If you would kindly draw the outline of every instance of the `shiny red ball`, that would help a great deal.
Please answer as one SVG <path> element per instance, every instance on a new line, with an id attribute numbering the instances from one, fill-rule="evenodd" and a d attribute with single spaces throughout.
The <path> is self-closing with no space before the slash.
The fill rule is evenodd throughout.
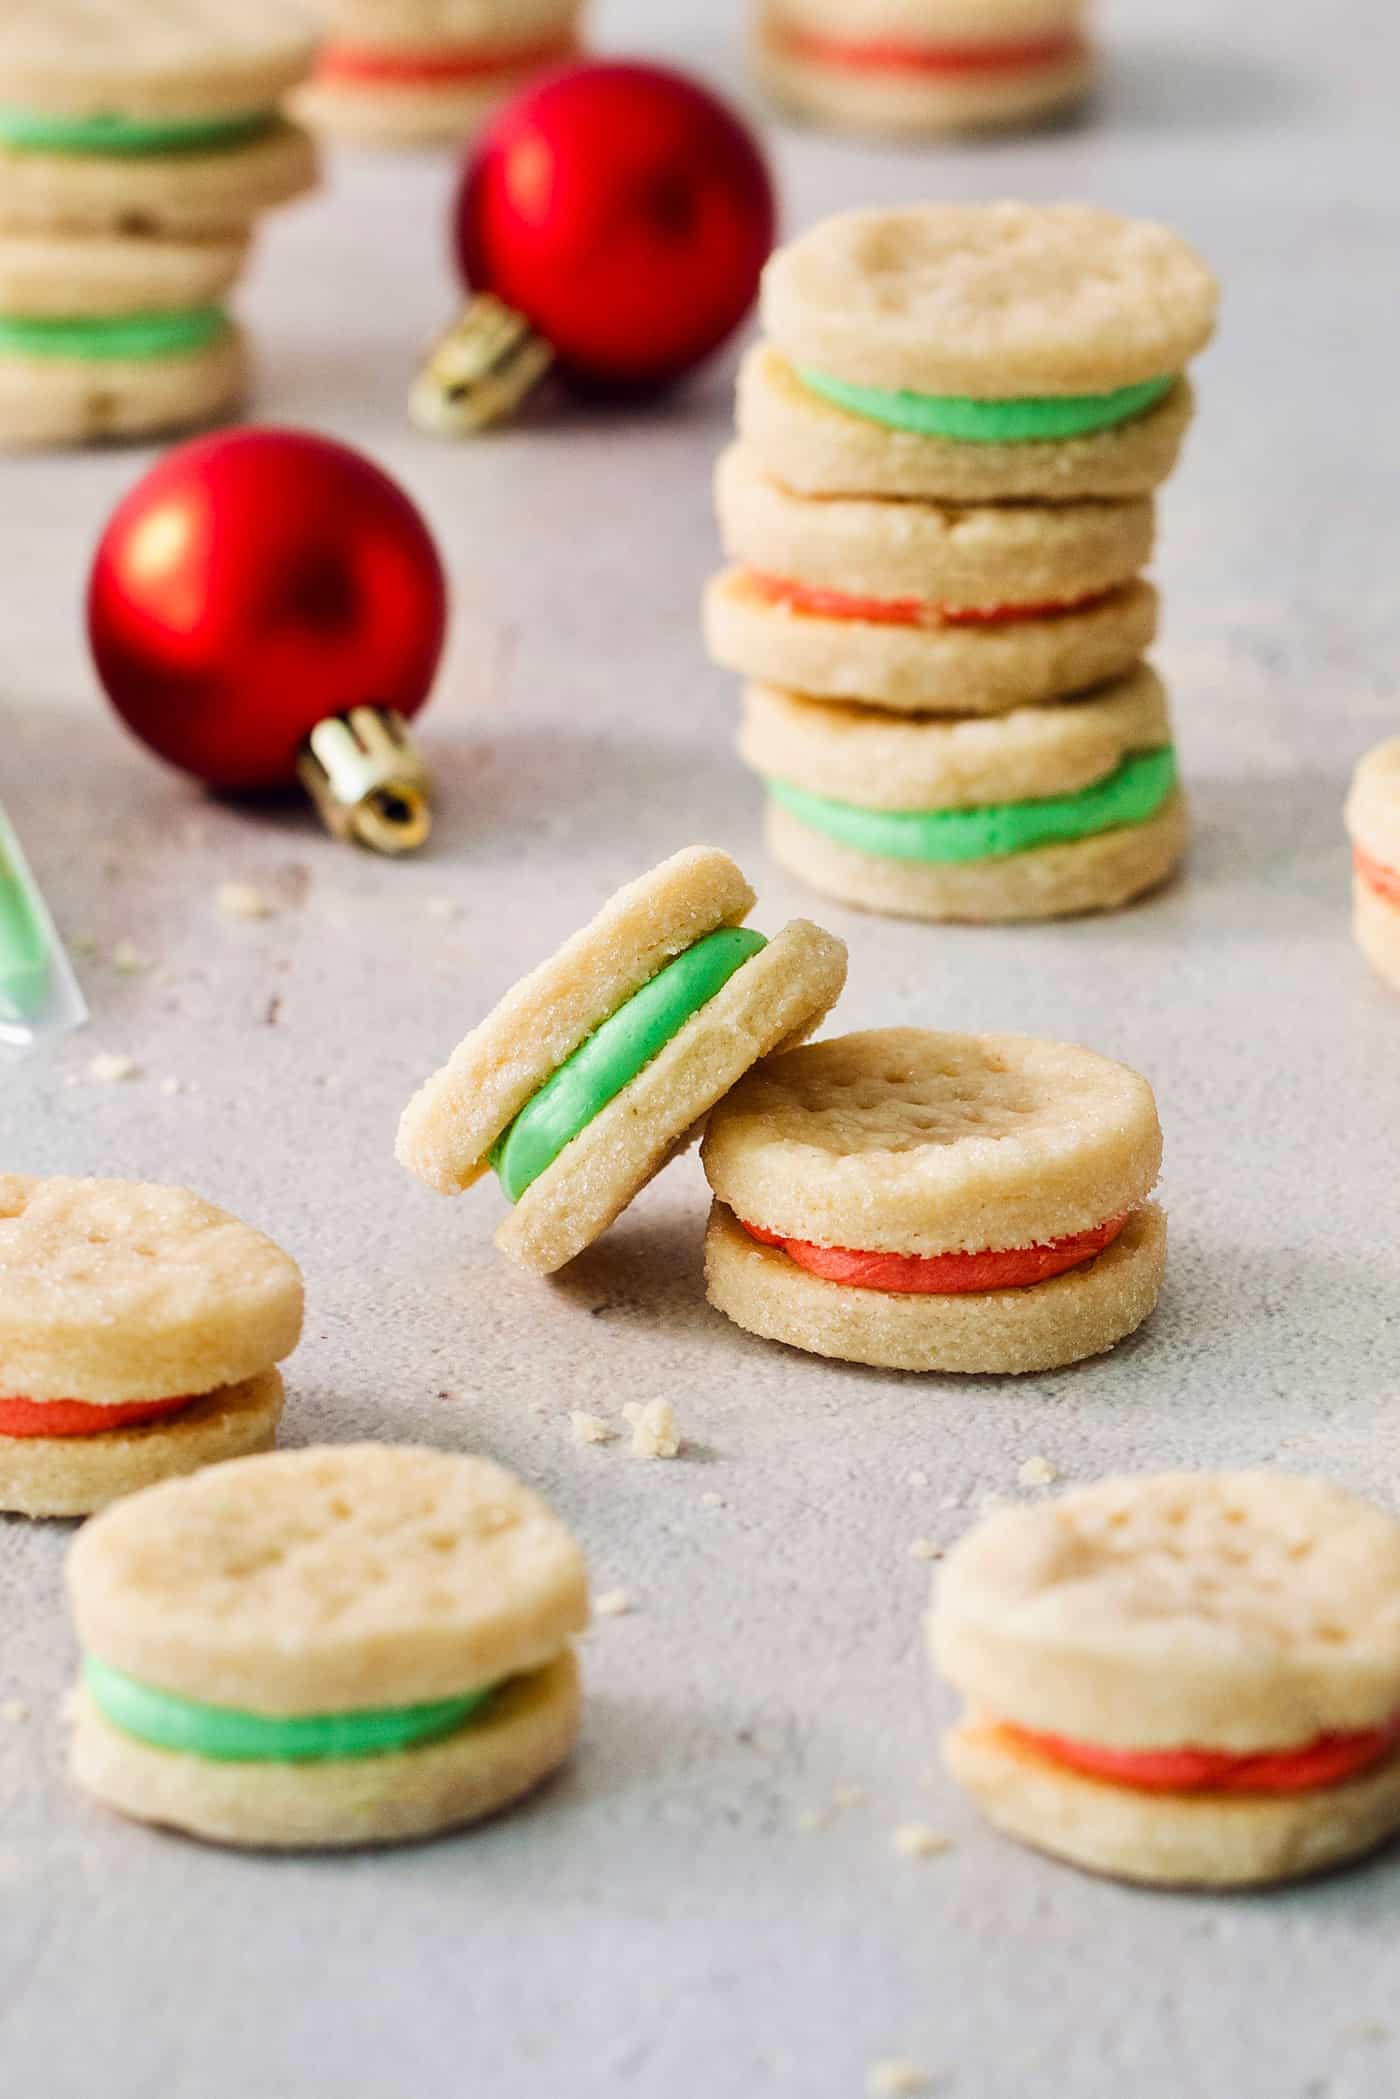
<path id="1" fill-rule="evenodd" d="M 88 586 L 88 631 L 98 674 L 115 708 L 131 729 L 165 760 L 221 790 L 267 789 L 293 783 L 299 744 L 318 721 L 360 703 L 414 715 L 428 696 L 445 638 L 448 599 L 441 561 L 423 518 L 398 485 L 360 453 L 309 433 L 250 427 L 196 441 L 172 451 L 131 490 L 112 515 L 97 549 Z"/>
<path id="2" fill-rule="evenodd" d="M 520 96 L 500 115 L 466 163 L 456 205 L 456 245 L 461 272 L 471 290 L 494 293 L 524 316 L 555 350 L 563 376 L 585 391 L 629 391 L 655 387 L 679 378 L 719 346 L 750 311 L 775 235 L 775 201 L 767 166 L 749 131 L 715 96 L 676 72 L 640 63 L 595 63 L 559 72 Z"/>

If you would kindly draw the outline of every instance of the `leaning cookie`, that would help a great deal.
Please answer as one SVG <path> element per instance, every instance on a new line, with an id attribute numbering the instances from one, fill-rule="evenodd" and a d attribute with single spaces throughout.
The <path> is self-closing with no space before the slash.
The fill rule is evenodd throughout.
<path id="1" fill-rule="evenodd" d="M 1180 860 L 1187 837 L 1165 693 L 1155 673 L 1144 667 L 1116 684 L 1055 707 L 1026 707 L 988 720 L 909 719 L 755 686 L 748 689 L 739 751 L 768 785 L 768 842 L 777 862 L 824 893 L 860 908 L 929 920 L 1001 921 L 1042 918 L 1113 909 L 1164 882 Z"/>
<path id="2" fill-rule="evenodd" d="M 1082 26 L 1083 0 L 759 0 L 752 54 L 759 79 L 777 102 L 801 116 L 838 128 L 902 138 L 1009 127 L 1043 119 L 1082 101 L 1096 78 L 1094 54 Z"/>
<path id="3" fill-rule="evenodd" d="M 1400 990 L 1400 739 L 1395 739 L 1369 752 L 1358 764 L 1347 805 L 1346 820 L 1353 847 L 1353 920 L 1356 940 L 1375 970 L 1387 982 Z"/>
<path id="4" fill-rule="evenodd" d="M 0 1509 L 35 1516 L 83 1516 L 156 1481 L 273 1446 L 284 1390 L 275 1365 L 297 1346 L 304 1299 L 299 1268 L 271 1239 L 185 1189 L 151 1184 L 0 1175 Z"/>
<path id="5" fill-rule="evenodd" d="M 1191 411 L 1184 370 L 1212 336 L 1217 304 L 1216 282 L 1195 249 L 1169 228 L 1087 207 L 1006 202 L 982 205 L 933 204 L 846 213 L 827 220 L 776 253 L 764 274 L 762 313 L 770 347 L 749 362 L 741 391 L 741 429 L 768 473 L 808 493 L 918 496 L 964 503 L 1144 495 L 1171 471 Z"/>
<path id="6" fill-rule="evenodd" d="M 521 1797 L 566 1759 L 577 1735 L 581 1693 L 571 1642 L 587 1621 L 587 1578 L 579 1549 L 548 1508 L 489 1460 L 366 1444 L 253 1458 L 137 1495 L 84 1529 L 69 1558 L 69 1590 L 84 1657 L 71 1762 L 79 1785 L 124 1814 L 232 1845 L 284 1848 L 346 1847 L 422 1837 L 482 1818 Z"/>
<path id="7" fill-rule="evenodd" d="M 717 1100 L 760 1058 L 811 1033 L 845 985 L 845 945 L 807 921 L 794 921 L 769 941 L 743 925 L 755 896 L 735 863 L 722 852 L 698 847 L 683 851 L 620 891 L 557 954 L 514 987 L 410 1102 L 400 1122 L 399 1161 L 438 1192 L 455 1195 L 493 1166 L 514 1210 L 495 1236 L 501 1249 L 538 1274 L 555 1271 L 590 1244 L 694 1134 Z"/>
<path id="8" fill-rule="evenodd" d="M 978 1526 L 950 1555 L 937 1586 L 929 1633 L 936 1664 L 968 1701 L 967 1715 L 945 1740 L 947 1765 L 997 1827 L 1038 1848 L 1105 1875 L 1153 1884 L 1240 1887 L 1295 1879 L 1352 1860 L 1400 1831 L 1400 1527 L 1392 1517 L 1320 1481 L 1270 1473 L 1115 1478 L 1033 1507 L 1002 1511 Z"/>
<path id="9" fill-rule="evenodd" d="M 1151 1088 L 1139 1074 L 1085 1049 L 1018 1036 L 966 1036 L 896 1028 L 835 1038 L 770 1059 L 732 1092 L 710 1119 L 701 1156 L 715 1199 L 705 1247 L 709 1301 L 749 1332 L 827 1357 L 916 1371 L 1020 1373 L 1051 1370 L 1108 1350 L 1146 1321 L 1160 1295 L 1167 1231 L 1161 1210 L 1147 1201 L 1161 1166 L 1161 1133 Z"/>

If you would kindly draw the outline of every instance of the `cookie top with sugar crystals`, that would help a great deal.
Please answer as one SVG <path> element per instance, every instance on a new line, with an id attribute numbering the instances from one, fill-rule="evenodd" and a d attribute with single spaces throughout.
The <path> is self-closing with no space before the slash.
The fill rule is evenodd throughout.
<path id="1" fill-rule="evenodd" d="M 267 1236 L 187 1189 L 132 1182 L 0 1175 L 0 1392 L 38 1400 L 72 1398 L 102 1404 L 200 1394 L 253 1377 L 290 1353 L 300 1336 L 303 1294 L 298 1265 Z"/>
<path id="2" fill-rule="evenodd" d="M 1011 1035 L 971 1036 L 900 1028 L 836 1037 L 771 1059 L 750 1073 L 713 1112 L 701 1154 L 712 1189 L 743 1222 L 824 1245 L 921 1255 L 1029 1246 L 1084 1232 L 1133 1209 L 1151 1191 L 1161 1165 L 1161 1134 L 1151 1087 L 1131 1069 L 1079 1047 Z"/>
<path id="3" fill-rule="evenodd" d="M 1031 1729 L 1111 1748 L 1203 1748 L 1239 1753 L 1288 1749 L 1324 1735 L 1388 1726 L 1400 1710 L 1400 1522 L 1326 1482 L 1262 1471 L 1231 1474 L 1182 1473 L 1109 1479 L 1041 1504 L 998 1512 L 977 1526 L 950 1554 L 937 1585 L 929 1632 L 938 1664 L 978 1710 Z"/>
<path id="4" fill-rule="evenodd" d="M 854 211 L 827 220 L 773 256 L 764 275 L 762 310 L 766 330 L 793 364 L 857 385 L 986 399 L 1102 392 L 1179 372 L 1213 334 L 1218 292 L 1212 273 L 1190 245 L 1170 229 L 1090 207 L 1003 202 L 984 205 L 932 204 L 901 209 Z"/>
<path id="5" fill-rule="evenodd" d="M 182 1696 L 271 1715 L 349 1711 L 451 1698 L 540 1666 L 558 1655 L 587 1618 L 587 1576 L 579 1547 L 545 1504 L 504 1469 L 486 1459 L 418 1448 L 363 1444 L 289 1452 L 216 1466 L 193 1478 L 165 1483 L 122 1502 L 86 1528 L 69 1557 L 69 1581 L 78 1633 L 88 1653 L 141 1681 Z"/>
<path id="6" fill-rule="evenodd" d="M 307 74 L 316 44 L 309 10 L 290 0 L 146 0 L 138 7 L 129 0 L 0 0 L 0 105 L 55 117 L 84 118 L 116 115 L 130 120 L 213 120 L 275 107 L 284 92 Z"/>

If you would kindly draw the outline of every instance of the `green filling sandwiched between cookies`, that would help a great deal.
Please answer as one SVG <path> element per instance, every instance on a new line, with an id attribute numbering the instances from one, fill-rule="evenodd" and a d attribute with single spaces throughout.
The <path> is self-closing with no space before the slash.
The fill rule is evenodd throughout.
<path id="1" fill-rule="evenodd" d="M 804 366 L 796 376 L 809 391 L 866 420 L 900 431 L 969 443 L 996 444 L 1061 441 L 1115 427 L 1150 412 L 1163 400 L 1177 380 L 1172 373 L 1100 393 L 993 398 L 927 394 L 907 389 L 884 389 L 855 384 Z"/>
<path id="2" fill-rule="evenodd" d="M 194 354 L 228 339 L 231 323 L 221 306 L 207 305 L 202 307 L 99 317 L 35 317 L 0 315 L 0 355 L 32 358 L 92 361 L 140 361 Z"/>
<path id="3" fill-rule="evenodd" d="M 276 110 L 260 110 L 220 119 L 182 119 L 139 121 L 108 112 L 88 117 L 74 117 L 7 106 L 0 108 L 0 147 L 39 153 L 128 157 L 228 150 L 246 145 L 270 132 L 278 121 Z"/>

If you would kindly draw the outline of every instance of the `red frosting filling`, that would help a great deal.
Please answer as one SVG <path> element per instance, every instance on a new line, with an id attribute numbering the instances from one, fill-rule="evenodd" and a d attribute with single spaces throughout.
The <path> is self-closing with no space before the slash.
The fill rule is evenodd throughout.
<path id="1" fill-rule="evenodd" d="M 971 42 L 945 46 L 910 43 L 897 39 L 850 40 L 784 27 L 774 33 L 789 52 L 810 62 L 859 71 L 925 74 L 966 74 L 1016 72 L 1060 63 L 1082 50 L 1082 38 L 1072 30 L 1017 41 Z"/>
<path id="2" fill-rule="evenodd" d="M 324 81 L 412 86 L 448 85 L 544 66 L 570 54 L 574 47 L 571 38 L 558 37 L 510 47 L 499 47 L 484 51 L 477 47 L 463 47 L 428 53 L 409 53 L 339 42 L 323 45 L 316 64 L 317 77 Z"/>
<path id="3" fill-rule="evenodd" d="M 1354 851 L 1354 861 L 1357 872 L 1363 882 L 1384 901 L 1400 907 L 1400 871 L 1374 860 L 1357 847 Z"/>
<path id="4" fill-rule="evenodd" d="M 747 577 L 750 587 L 765 601 L 808 616 L 898 626 L 927 627 L 991 625 L 1062 616 L 1106 603 L 1114 591 L 1097 592 L 1066 600 L 978 607 L 952 607 L 917 598 L 887 600 L 850 595 L 832 590 L 812 588 L 798 582 L 751 570 Z"/>
<path id="5" fill-rule="evenodd" d="M 847 1286 L 903 1294 L 957 1294 L 1034 1286 L 1094 1258 L 1119 1236 L 1127 1219 L 1122 1215 L 1088 1231 L 1044 1244 L 1024 1248 L 914 1256 L 892 1253 L 855 1251 L 790 1239 L 746 1222 L 742 1228 L 759 1243 L 779 1248 L 800 1267 L 828 1281 Z"/>
<path id="6" fill-rule="evenodd" d="M 1339 1783 L 1383 1760 L 1400 1740 L 1399 1718 L 1387 1728 L 1347 1734 L 1324 1734 L 1309 1743 L 1288 1750 L 1240 1755 L 1192 1748 L 1152 1751 L 1128 1751 L 1105 1748 L 1003 1724 L 1005 1733 L 1043 1756 L 1070 1768 L 1142 1791 L 1182 1793 L 1293 1794 Z"/>
<path id="7" fill-rule="evenodd" d="M 67 1399 L 39 1402 L 17 1397 L 0 1397 L 0 1435 L 18 1438 L 39 1437 L 78 1437 L 121 1428 L 136 1427 L 175 1413 L 192 1404 L 189 1394 L 167 1399 L 137 1401 L 108 1406 Z"/>

